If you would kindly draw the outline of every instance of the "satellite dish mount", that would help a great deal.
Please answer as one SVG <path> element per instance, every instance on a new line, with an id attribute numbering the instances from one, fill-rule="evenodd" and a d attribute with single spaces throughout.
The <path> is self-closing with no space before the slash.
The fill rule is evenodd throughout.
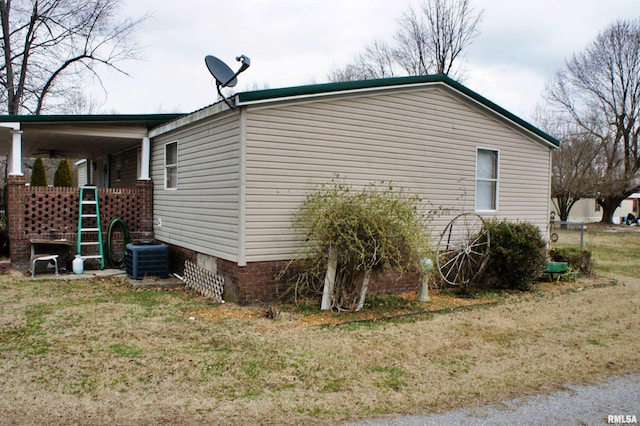
<path id="1" fill-rule="evenodd" d="M 225 97 L 221 91 L 222 88 L 229 87 L 234 87 L 237 83 L 237 76 L 244 71 L 250 66 L 250 58 L 244 55 L 236 56 L 236 60 L 242 63 L 241 67 L 234 73 L 229 66 L 228 66 L 221 60 L 211 55 L 207 55 L 205 58 L 205 62 L 208 69 L 215 79 L 217 90 L 219 95 L 231 109 L 235 109 L 235 105 Z"/>

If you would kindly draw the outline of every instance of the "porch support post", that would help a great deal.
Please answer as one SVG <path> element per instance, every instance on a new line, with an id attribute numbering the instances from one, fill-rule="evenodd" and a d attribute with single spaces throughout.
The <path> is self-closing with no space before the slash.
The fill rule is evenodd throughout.
<path id="1" fill-rule="evenodd" d="M 9 175 L 14 176 L 21 176 L 23 175 L 21 167 L 22 165 L 22 131 L 15 129 L 12 132 L 12 140 L 11 151 L 9 157 L 9 167 L 10 165 Z"/>
<path id="2" fill-rule="evenodd" d="M 140 173 L 139 180 L 150 180 L 150 137 L 143 137 L 142 141 L 141 158 Z"/>

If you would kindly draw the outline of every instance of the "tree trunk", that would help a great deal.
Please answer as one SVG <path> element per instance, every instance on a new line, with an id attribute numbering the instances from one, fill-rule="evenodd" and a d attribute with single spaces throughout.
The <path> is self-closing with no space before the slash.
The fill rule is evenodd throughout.
<path id="1" fill-rule="evenodd" d="M 370 276 L 370 271 L 366 271 L 364 274 L 362 283 L 361 287 L 359 300 L 357 305 L 356 310 L 357 311 L 361 310 L 364 306 L 364 304 L 366 297 Z"/>
<path id="2" fill-rule="evenodd" d="M 557 198 L 556 196 L 556 205 L 560 221 L 567 221 L 569 216 L 570 207 L 569 206 L 569 201 L 567 197 L 558 196 Z"/>
<path id="3" fill-rule="evenodd" d="M 335 282 L 336 278 L 337 266 L 337 258 L 335 254 L 331 248 L 329 256 L 329 261 L 326 274 L 324 283 L 323 294 L 321 304 L 321 310 L 332 310 L 332 295 L 334 291 Z"/>
<path id="4" fill-rule="evenodd" d="M 614 216 L 615 210 L 619 207 L 621 202 L 626 198 L 624 197 L 612 197 L 610 198 L 606 198 L 598 200 L 598 204 L 602 207 L 603 213 L 601 223 L 612 224 Z"/>

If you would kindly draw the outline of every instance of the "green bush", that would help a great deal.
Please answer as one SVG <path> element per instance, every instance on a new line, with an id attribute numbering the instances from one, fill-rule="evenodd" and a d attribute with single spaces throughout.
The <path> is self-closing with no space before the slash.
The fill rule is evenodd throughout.
<path id="1" fill-rule="evenodd" d="M 293 226 L 300 231 L 304 247 L 292 264 L 298 272 L 293 278 L 295 295 L 321 292 L 323 281 L 331 255 L 337 260 L 338 270 L 336 281 L 336 292 L 341 292 L 339 298 L 348 306 L 351 300 L 359 294 L 359 285 L 364 274 L 389 269 L 401 271 L 418 268 L 420 259 L 428 252 L 428 235 L 425 222 L 418 213 L 419 198 L 408 194 L 389 183 L 372 183 L 361 190 L 356 190 L 346 184 L 333 181 L 308 194 L 294 219 Z"/>
<path id="2" fill-rule="evenodd" d="M 34 163 L 32 170 L 31 178 L 30 183 L 31 186 L 46 186 L 48 185 L 45 166 L 43 161 L 41 157 L 38 157 Z"/>
<path id="3" fill-rule="evenodd" d="M 557 262 L 567 262 L 571 270 L 579 272 L 586 275 L 591 275 L 593 270 L 592 253 L 588 250 L 582 250 L 575 248 L 556 248 L 549 251 L 549 256 L 552 261 Z"/>
<path id="4" fill-rule="evenodd" d="M 544 251 L 546 244 L 538 227 L 528 222 L 512 222 L 494 219 L 486 222 L 490 233 L 491 243 L 488 262 L 482 285 L 490 288 L 507 289 L 529 290 L 531 285 L 546 268 L 546 260 Z"/>
<path id="5" fill-rule="evenodd" d="M 58 165 L 54 175 L 54 180 L 53 185 L 59 187 L 76 187 L 75 181 L 70 163 L 67 159 L 63 159 Z"/>

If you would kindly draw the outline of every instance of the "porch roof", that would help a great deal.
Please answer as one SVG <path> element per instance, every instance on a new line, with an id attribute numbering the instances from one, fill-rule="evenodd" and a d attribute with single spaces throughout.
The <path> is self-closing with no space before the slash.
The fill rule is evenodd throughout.
<path id="1" fill-rule="evenodd" d="M 22 130 L 22 157 L 60 157 L 76 159 L 85 158 L 96 158 L 106 154 L 122 151 L 139 145 L 142 138 L 147 136 L 148 130 L 180 117 L 185 114 L 145 114 L 141 115 L 0 115 L 0 155 L 8 155 L 11 147 L 11 130 Z"/>

